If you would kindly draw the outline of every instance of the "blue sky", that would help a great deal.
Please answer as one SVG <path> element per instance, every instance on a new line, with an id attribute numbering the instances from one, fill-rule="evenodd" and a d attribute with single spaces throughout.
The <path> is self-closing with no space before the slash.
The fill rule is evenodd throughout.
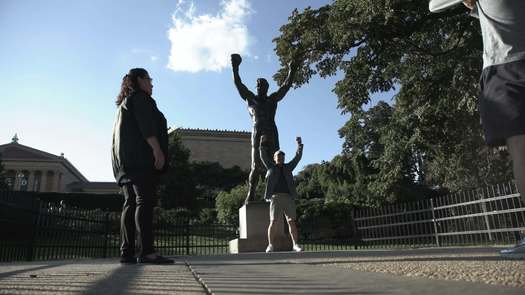
<path id="1" fill-rule="evenodd" d="M 233 84 L 229 59 L 229 53 L 236 52 L 242 54 L 241 75 L 243 82 L 254 91 L 256 77 L 266 77 L 270 82 L 270 91 L 276 91 L 277 85 L 270 79 L 279 67 L 272 40 L 279 35 L 279 28 L 283 25 L 294 8 L 301 10 L 306 6 L 319 7 L 332 1 L 268 0 L 183 1 L 173 0 L 139 1 L 68 0 L 0 0 L 0 87 L 3 91 L 0 101 L 0 144 L 8 143 L 17 132 L 21 143 L 57 155 L 62 153 L 91 181 L 113 181 L 110 158 L 111 131 L 115 110 L 114 100 L 118 93 L 122 77 L 131 67 L 146 67 L 154 81 L 153 95 L 171 127 L 241 130 L 250 131 L 251 121 L 245 104 L 238 95 Z M 276 121 L 280 134 L 281 148 L 289 153 L 295 151 L 295 137 L 301 135 L 305 144 L 305 150 L 300 169 L 306 165 L 331 159 L 341 151 L 342 141 L 337 132 L 349 118 L 337 109 L 337 96 L 331 91 L 337 78 L 323 79 L 316 77 L 310 83 L 298 89 L 292 89 L 279 105 Z"/>

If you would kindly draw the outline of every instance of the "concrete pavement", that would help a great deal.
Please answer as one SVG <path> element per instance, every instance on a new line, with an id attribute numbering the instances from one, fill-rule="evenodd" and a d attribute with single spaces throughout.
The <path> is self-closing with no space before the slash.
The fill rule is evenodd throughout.
<path id="1" fill-rule="evenodd" d="M 506 260 L 497 255 L 498 248 L 440 248 L 431 249 L 388 251 L 365 251 L 282 253 L 256 253 L 216 256 L 176 257 L 176 265 L 120 265 L 116 259 L 42 262 L 0 263 L 0 294 L 419 294 L 477 294 L 525 294 L 525 260 Z M 511 273 L 510 278 L 503 280 L 490 280 L 490 278 L 506 277 Z"/>

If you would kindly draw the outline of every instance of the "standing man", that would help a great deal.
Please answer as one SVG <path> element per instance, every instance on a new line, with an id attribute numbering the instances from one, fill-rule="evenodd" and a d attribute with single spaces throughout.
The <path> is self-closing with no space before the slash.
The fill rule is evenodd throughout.
<path id="1" fill-rule="evenodd" d="M 167 122 L 163 114 L 158 108 L 155 100 L 151 97 L 153 88 L 152 80 L 147 71 L 141 68 L 133 68 L 123 78 L 120 92 L 117 98 L 117 111 L 113 127 L 112 153 L 111 155 L 114 175 L 118 185 L 122 187 L 124 202 L 121 218 L 121 263 L 147 263 L 160 264 L 173 263 L 173 260 L 160 255 L 154 248 L 154 241 L 153 218 L 157 187 L 160 175 L 166 172 L 168 168 L 166 160 L 168 148 Z"/>
<path id="2" fill-rule="evenodd" d="M 256 90 L 257 88 L 257 95 L 250 91 L 242 82 L 239 73 L 239 67 L 243 58 L 238 54 L 232 54 L 231 59 L 234 81 L 236 87 L 242 99 L 246 101 L 248 105 L 248 110 L 252 119 L 253 123 L 251 143 L 252 145 L 252 153 L 251 170 L 249 176 L 249 189 L 244 203 L 247 204 L 251 201 L 255 200 L 255 192 L 259 178 L 263 174 L 261 160 L 259 154 L 259 145 L 261 136 L 266 134 L 268 142 L 268 152 L 272 154 L 279 149 L 278 131 L 275 122 L 275 116 L 278 102 L 282 100 L 292 85 L 297 66 L 295 61 L 289 65 L 289 73 L 282 86 L 275 92 L 268 96 L 269 85 L 266 79 L 262 78 L 257 79 Z"/>
<path id="3" fill-rule="evenodd" d="M 268 245 L 266 252 L 271 252 L 275 249 L 273 247 L 275 224 L 285 214 L 293 244 L 293 250 L 297 252 L 303 251 L 298 244 L 298 233 L 296 223 L 296 211 L 295 200 L 297 196 L 296 188 L 294 182 L 292 172 L 302 157 L 303 145 L 300 137 L 296 138 L 298 148 L 295 156 L 289 163 L 285 163 L 285 153 L 279 150 L 274 153 L 273 161 L 268 158 L 268 146 L 272 144 L 267 139 L 267 135 L 261 136 L 260 155 L 263 165 L 267 168 L 266 181 L 265 199 L 270 202 L 270 223 L 268 229 Z"/>
<path id="4" fill-rule="evenodd" d="M 483 38 L 483 70 L 481 76 L 480 114 L 487 144 L 494 147 L 506 145 L 512 159 L 514 176 L 521 196 L 522 204 L 525 205 L 525 0 L 464 0 L 464 5 L 471 9 L 471 15 L 479 19 Z M 512 256 L 525 254 L 525 234 L 522 230 L 520 240 L 515 247 L 501 251 L 501 254 Z"/>

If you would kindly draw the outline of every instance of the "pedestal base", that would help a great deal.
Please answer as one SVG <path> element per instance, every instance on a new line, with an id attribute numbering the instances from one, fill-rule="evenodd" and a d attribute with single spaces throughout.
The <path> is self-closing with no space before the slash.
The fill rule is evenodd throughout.
<path id="1" fill-rule="evenodd" d="M 264 252 L 268 244 L 267 232 L 269 224 L 269 203 L 263 202 L 255 202 L 242 206 L 239 210 L 239 230 L 240 238 L 229 241 L 229 249 L 231 254 L 247 252 Z M 274 251 L 292 251 L 292 242 L 288 232 L 287 225 L 283 222 L 285 218 L 281 218 L 275 225 L 275 235 L 273 243 Z"/>

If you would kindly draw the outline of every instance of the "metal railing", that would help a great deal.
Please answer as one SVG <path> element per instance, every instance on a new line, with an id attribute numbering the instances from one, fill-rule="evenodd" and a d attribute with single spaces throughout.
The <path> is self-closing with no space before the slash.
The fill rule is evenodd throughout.
<path id="1" fill-rule="evenodd" d="M 120 212 L 107 212 L 100 210 L 62 209 L 42 203 L 31 194 L 25 194 L 17 192 L 1 192 L 0 198 L 0 261 L 70 259 L 115 257 L 119 255 L 120 237 Z M 229 249 L 228 242 L 237 236 L 237 229 L 231 226 L 219 224 L 199 224 L 186 217 L 155 216 L 154 220 L 155 236 L 155 248 L 160 250 L 164 255 L 196 255 L 227 254 Z"/>
<path id="2" fill-rule="evenodd" d="M 363 243 L 368 247 L 411 247 L 494 244 L 511 244 L 516 241 L 518 232 L 525 230 L 525 207 L 520 201 L 520 196 L 514 183 L 507 183 L 486 188 L 452 194 L 432 199 L 409 203 L 391 205 L 379 208 L 360 209 L 355 211 L 355 219 L 356 227 Z"/>
<path id="3" fill-rule="evenodd" d="M 514 243 L 520 230 L 525 230 L 525 210 L 513 182 L 493 187 L 448 195 L 432 199 L 373 208 L 356 209 L 348 213 L 348 219 L 326 227 L 320 220 L 299 225 L 301 242 L 307 251 L 348 250 L 365 247 L 425 247 L 463 245 L 510 244 Z M 99 210 L 69 209 L 46 205 L 39 201 L 37 194 L 24 192 L 0 192 L 0 261 L 93 258 L 114 257 L 119 255 L 120 233 L 120 213 Z M 166 255 L 195 255 L 228 254 L 229 241 L 238 237 L 237 227 L 220 224 L 201 224 L 189 218 L 164 214 L 155 214 L 154 224 L 155 232 L 155 247 Z"/>

